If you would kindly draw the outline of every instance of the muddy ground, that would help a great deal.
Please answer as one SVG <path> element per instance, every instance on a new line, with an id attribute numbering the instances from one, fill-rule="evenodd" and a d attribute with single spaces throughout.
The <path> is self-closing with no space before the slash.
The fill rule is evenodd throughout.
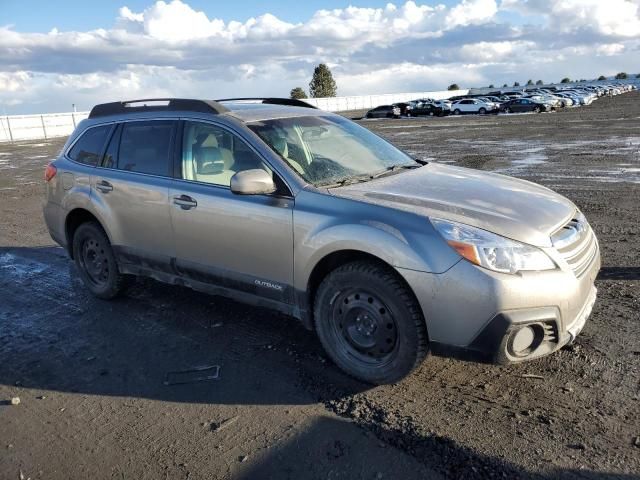
<path id="1" fill-rule="evenodd" d="M 502 367 L 432 356 L 411 376 L 397 385 L 372 388 L 345 377 L 327 360 L 313 334 L 293 320 L 275 313 L 147 280 L 139 281 L 126 297 L 112 302 L 97 301 L 86 293 L 64 253 L 49 239 L 41 215 L 44 164 L 62 147 L 63 139 L 0 145 L 0 478 L 75 478 L 154 479 L 165 478 L 361 478 L 365 479 L 460 478 L 640 478 L 640 92 L 599 100 L 590 106 L 551 114 L 361 121 L 365 125 L 418 157 L 503 173 L 539 182 L 569 197 L 586 213 L 601 242 L 603 267 L 597 283 L 599 296 L 592 315 L 576 343 L 547 358 L 522 365 Z M 218 379 L 173 386 L 177 371 L 204 365 L 220 365 Z M 10 405 L 11 397 L 20 397 L 20 405 Z"/>

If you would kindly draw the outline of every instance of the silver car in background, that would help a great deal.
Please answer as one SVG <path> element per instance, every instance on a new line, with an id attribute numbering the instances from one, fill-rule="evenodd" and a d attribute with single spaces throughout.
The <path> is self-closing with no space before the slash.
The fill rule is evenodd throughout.
<path id="1" fill-rule="evenodd" d="M 106 300 L 121 294 L 134 276 L 144 276 L 273 309 L 300 319 L 306 327 L 315 331 L 331 359 L 346 372 L 363 381 L 380 384 L 399 381 L 421 363 L 429 350 L 440 352 L 474 352 L 498 362 L 519 362 L 547 355 L 573 340 L 583 327 L 596 298 L 594 281 L 600 266 L 598 242 L 587 220 L 571 201 L 540 185 L 496 174 L 415 160 L 368 130 L 340 116 L 289 99 L 235 99 L 215 101 L 174 99 L 98 104 L 67 141 L 61 153 L 46 169 L 45 221 L 53 239 L 66 248 L 88 290 Z"/>

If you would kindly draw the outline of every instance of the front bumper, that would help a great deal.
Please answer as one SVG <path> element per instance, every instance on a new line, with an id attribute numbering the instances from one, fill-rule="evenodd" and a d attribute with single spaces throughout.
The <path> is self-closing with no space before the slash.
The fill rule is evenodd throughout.
<path id="1" fill-rule="evenodd" d="M 569 268 L 542 272 L 525 272 L 515 275 L 500 274 L 473 265 L 465 260 L 460 261 L 445 273 L 435 274 L 398 269 L 413 290 L 422 308 L 431 342 L 447 351 L 467 350 L 480 353 L 498 363 L 508 363 L 534 359 L 551 353 L 574 340 L 583 328 L 595 301 L 596 293 L 594 282 L 600 267 L 600 257 L 598 251 L 588 268 L 578 278 Z"/>

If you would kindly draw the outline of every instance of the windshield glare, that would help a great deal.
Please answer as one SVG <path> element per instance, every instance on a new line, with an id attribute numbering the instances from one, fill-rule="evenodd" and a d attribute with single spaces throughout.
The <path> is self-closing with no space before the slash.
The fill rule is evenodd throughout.
<path id="1" fill-rule="evenodd" d="M 370 131 L 342 117 L 318 116 L 304 116 L 260 121 L 248 124 L 249 128 L 257 134 L 305 180 L 317 186 L 329 185 L 341 182 L 354 177 L 366 177 L 396 166 L 408 166 L 419 165 L 413 159 Z"/>

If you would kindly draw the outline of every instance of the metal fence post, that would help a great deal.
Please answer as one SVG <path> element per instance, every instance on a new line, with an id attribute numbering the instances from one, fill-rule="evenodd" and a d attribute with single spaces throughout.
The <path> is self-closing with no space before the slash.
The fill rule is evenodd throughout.
<path id="1" fill-rule="evenodd" d="M 44 119 L 43 115 L 40 115 L 41 121 L 44 137 L 45 141 L 47 139 L 47 135 L 45 125 Z"/>
<path id="2" fill-rule="evenodd" d="M 13 137 L 11 129 L 9 116 L 6 116 L 8 132 L 9 132 L 10 142 L 13 142 Z"/>
<path id="3" fill-rule="evenodd" d="M 75 112 L 72 112 L 71 114 L 74 130 L 76 127 Z M 75 109 L 75 104 L 74 107 Z"/>

